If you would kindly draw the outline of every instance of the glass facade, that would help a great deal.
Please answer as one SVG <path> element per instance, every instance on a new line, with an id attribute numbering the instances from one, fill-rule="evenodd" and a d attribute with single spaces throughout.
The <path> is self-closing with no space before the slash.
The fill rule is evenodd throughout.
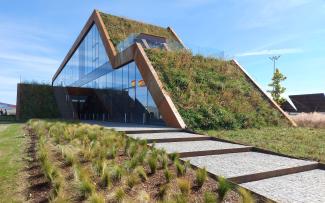
<path id="1" fill-rule="evenodd" d="M 118 43 L 116 48 L 118 52 L 122 52 L 123 51 L 130 46 L 135 43 L 139 43 L 143 46 L 145 41 L 146 45 L 143 47 L 152 48 L 164 48 L 168 47 L 168 49 L 175 51 L 184 49 L 184 47 L 178 42 L 174 40 L 162 38 L 162 37 L 147 34 L 143 33 L 132 33 L 134 34 L 130 34 L 127 38 L 122 41 Z"/>
<path id="2" fill-rule="evenodd" d="M 94 24 L 71 58 L 64 67 L 61 72 L 53 82 L 53 86 L 67 87 L 71 87 L 83 89 L 89 89 L 92 91 L 71 91 L 75 93 L 69 93 L 68 97 L 73 104 L 74 111 L 79 119 L 102 119 L 111 121 L 153 124 L 164 124 L 156 106 L 135 62 L 129 63 L 118 69 L 113 69 L 110 63 L 98 31 Z"/>

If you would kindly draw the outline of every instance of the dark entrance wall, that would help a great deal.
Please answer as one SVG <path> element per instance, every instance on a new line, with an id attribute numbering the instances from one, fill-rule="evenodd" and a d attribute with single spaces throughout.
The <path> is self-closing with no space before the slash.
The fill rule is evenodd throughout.
<path id="1" fill-rule="evenodd" d="M 53 89 L 51 85 L 33 84 L 17 84 L 17 109 L 16 116 L 18 120 L 26 120 L 32 118 L 60 118 L 60 113 L 55 98 Z"/>
<path id="2" fill-rule="evenodd" d="M 33 118 L 56 118 L 80 120 L 101 120 L 118 122 L 139 123 L 165 125 L 161 120 L 155 120 L 153 116 L 148 111 L 138 100 L 130 97 L 127 91 L 118 91 L 111 89 L 77 88 L 79 87 L 57 87 L 49 85 L 33 84 L 18 84 L 17 93 L 17 120 L 25 120 Z"/>
<path id="3" fill-rule="evenodd" d="M 164 125 L 163 121 L 155 119 L 154 116 L 149 113 L 145 106 L 135 98 L 131 98 L 127 90 L 124 91 L 112 89 L 78 88 L 80 87 L 53 87 L 56 95 L 58 105 L 63 118 L 67 119 L 90 120 L 104 120 L 116 122 L 138 123 L 147 124 L 153 124 Z"/>

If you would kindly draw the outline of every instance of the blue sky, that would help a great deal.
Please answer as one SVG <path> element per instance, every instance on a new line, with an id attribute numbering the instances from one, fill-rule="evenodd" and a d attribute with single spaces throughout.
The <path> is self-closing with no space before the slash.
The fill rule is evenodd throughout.
<path id="1" fill-rule="evenodd" d="M 213 54 L 223 50 L 228 58 L 236 58 L 259 84 L 266 90 L 273 72 L 272 63 L 267 57 L 274 55 L 282 55 L 276 66 L 289 78 L 284 84 L 287 89 L 286 95 L 294 94 L 324 92 L 325 80 L 325 0 L 166 0 L 162 1 L 142 0 L 116 0 L 68 1 L 58 0 L 54 1 L 32 0 L 27 1 L 15 0 L 2 0 L 0 10 L 0 102 L 16 103 L 16 85 L 19 80 L 26 81 L 50 82 L 51 78 L 81 30 L 94 8 L 116 15 L 119 15 L 166 27 L 171 25 L 188 47 L 192 48 L 194 52 L 199 52 L 203 54 Z"/>

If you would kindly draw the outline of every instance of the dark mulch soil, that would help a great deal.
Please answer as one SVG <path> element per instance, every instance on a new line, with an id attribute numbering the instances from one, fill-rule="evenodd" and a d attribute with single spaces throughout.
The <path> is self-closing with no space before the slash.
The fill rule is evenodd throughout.
<path id="1" fill-rule="evenodd" d="M 48 198 L 51 190 L 51 185 L 47 180 L 43 173 L 40 165 L 38 160 L 37 159 L 36 154 L 36 150 L 37 136 L 28 129 L 26 129 L 27 133 L 28 134 L 30 139 L 28 142 L 28 147 L 26 150 L 28 160 L 26 160 L 27 164 L 27 166 L 25 169 L 26 173 L 27 171 L 28 176 L 26 181 L 28 182 L 28 187 L 26 190 L 26 200 L 27 200 L 31 202 L 48 202 Z"/>
<path id="2" fill-rule="evenodd" d="M 55 166 L 57 166 L 61 175 L 62 175 L 65 180 L 64 189 L 65 193 L 70 202 L 81 202 L 84 200 L 83 199 L 77 191 L 76 193 L 76 187 L 74 179 L 74 175 L 73 168 L 65 163 L 61 153 L 58 147 L 49 143 L 49 147 L 50 151 L 49 155 Z"/>

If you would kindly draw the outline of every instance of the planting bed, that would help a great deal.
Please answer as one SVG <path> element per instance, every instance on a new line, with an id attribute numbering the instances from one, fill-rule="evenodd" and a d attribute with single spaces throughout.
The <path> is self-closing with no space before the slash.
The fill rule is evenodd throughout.
<path id="1" fill-rule="evenodd" d="M 32 141 L 29 149 L 31 158 L 30 171 L 32 185 L 28 192 L 28 196 L 31 201 L 77 202 L 85 201 L 90 202 L 206 202 L 214 202 L 218 199 L 222 202 L 240 202 L 244 199 L 250 198 L 247 191 L 235 192 L 235 188 L 231 189 L 231 184 L 221 178 L 218 182 L 207 176 L 206 169 L 192 169 L 188 162 L 184 163 L 178 159 L 177 154 L 168 155 L 165 151 L 149 147 L 146 142 L 128 138 L 124 133 L 106 129 L 98 126 L 83 124 L 71 124 L 60 122 L 49 122 L 38 120 L 30 120 L 26 127 Z"/>
<path id="2" fill-rule="evenodd" d="M 38 141 L 38 138 L 35 133 L 32 132 L 30 128 L 27 128 L 26 130 L 29 136 L 27 152 L 28 157 L 26 171 L 28 175 L 28 181 L 29 185 L 27 191 L 27 200 L 31 200 L 34 202 L 47 202 L 48 198 L 50 195 L 51 186 L 45 176 L 43 172 L 37 156 L 36 146 Z"/>

